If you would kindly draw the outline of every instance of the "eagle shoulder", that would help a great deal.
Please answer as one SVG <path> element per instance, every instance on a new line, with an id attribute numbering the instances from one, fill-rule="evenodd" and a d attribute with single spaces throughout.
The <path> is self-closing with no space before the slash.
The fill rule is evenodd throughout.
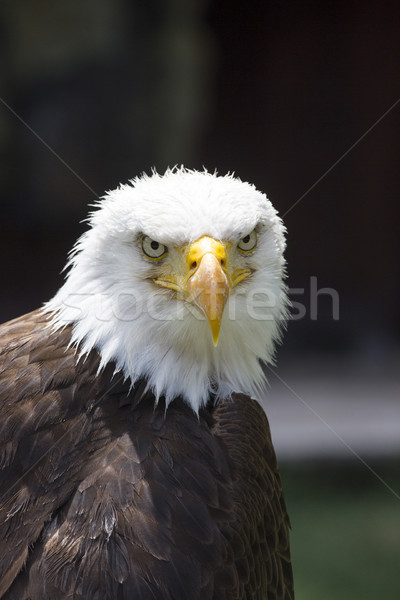
<path id="1" fill-rule="evenodd" d="M 214 432 L 226 446 L 232 467 L 232 486 L 235 518 L 230 527 L 231 542 L 234 549 L 236 566 L 243 590 L 243 598 L 278 600 L 291 600 L 294 596 L 289 537 L 290 524 L 283 493 L 276 455 L 273 445 L 267 416 L 259 403 L 243 394 L 233 394 L 231 402 L 227 401 L 218 404 L 214 412 L 215 419 Z"/>
<path id="2" fill-rule="evenodd" d="M 0 326 L 0 549 L 0 596 L 4 593 L 27 560 L 29 547 L 33 545 L 41 534 L 45 522 L 51 515 L 68 497 L 74 485 L 74 478 L 79 469 L 79 449 L 85 438 L 87 426 L 86 413 L 82 411 L 79 381 L 87 383 L 94 380 L 94 363 L 90 361 L 77 367 L 74 349 L 68 349 L 70 334 L 69 328 L 54 334 L 48 327 L 48 318 L 37 310 Z M 65 449 L 72 445 L 72 454 L 70 462 L 65 460 Z"/>

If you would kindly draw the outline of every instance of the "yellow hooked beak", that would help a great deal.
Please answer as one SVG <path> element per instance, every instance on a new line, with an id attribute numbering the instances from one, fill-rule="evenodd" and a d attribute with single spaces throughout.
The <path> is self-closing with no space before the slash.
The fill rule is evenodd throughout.
<path id="1" fill-rule="evenodd" d="M 203 236 L 188 247 L 181 248 L 180 260 L 174 262 L 174 268 L 163 272 L 160 277 L 153 280 L 156 284 L 179 292 L 185 298 L 194 303 L 202 310 L 206 317 L 211 331 L 214 347 L 218 343 L 223 313 L 231 289 L 251 273 L 250 269 L 234 269 L 230 262 L 235 263 L 230 258 L 231 244 L 218 241 L 208 236 Z"/>
<path id="2" fill-rule="evenodd" d="M 227 257 L 225 247 L 219 242 L 205 235 L 191 246 L 187 254 L 187 262 L 189 270 L 195 270 L 186 283 L 186 291 L 194 303 L 204 312 L 209 324 L 215 347 L 218 342 L 223 311 L 230 292 L 231 285 L 224 269 L 227 263 Z"/>

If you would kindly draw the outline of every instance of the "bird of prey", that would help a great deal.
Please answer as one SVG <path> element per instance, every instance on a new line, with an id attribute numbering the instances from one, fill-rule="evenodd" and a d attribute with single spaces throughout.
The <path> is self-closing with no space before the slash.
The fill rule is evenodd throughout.
<path id="1" fill-rule="evenodd" d="M 89 227 L 70 255 L 65 283 L 47 305 L 0 326 L 0 599 L 9 600 L 288 600 L 294 597 L 289 546 L 289 523 L 267 418 L 258 402 L 265 384 L 262 363 L 270 363 L 287 313 L 283 224 L 264 193 L 233 176 L 191 171 L 181 167 L 135 179 L 104 196 L 89 218 Z"/>

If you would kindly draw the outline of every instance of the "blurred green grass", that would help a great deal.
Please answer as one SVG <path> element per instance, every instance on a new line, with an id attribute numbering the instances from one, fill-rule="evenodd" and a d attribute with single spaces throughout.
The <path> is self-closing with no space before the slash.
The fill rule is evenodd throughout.
<path id="1" fill-rule="evenodd" d="M 369 463 L 379 476 L 394 490 L 395 495 L 361 463 L 346 462 L 290 463 L 281 464 L 281 473 L 292 527 L 291 545 L 295 584 L 296 600 L 370 600 L 400 598 L 400 499 L 394 495 L 400 496 L 400 460 Z"/>

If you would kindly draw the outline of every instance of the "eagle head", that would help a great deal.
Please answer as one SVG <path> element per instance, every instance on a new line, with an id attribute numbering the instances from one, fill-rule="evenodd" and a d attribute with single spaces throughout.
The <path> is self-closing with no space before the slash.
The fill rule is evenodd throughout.
<path id="1" fill-rule="evenodd" d="M 90 229 L 79 239 L 71 253 L 65 283 L 44 309 L 52 314 L 52 325 L 57 328 L 72 324 L 72 342 L 82 356 L 94 349 L 100 354 L 102 368 L 111 361 L 133 384 L 144 377 L 157 400 L 163 396 L 167 405 L 179 395 L 197 412 L 209 399 L 229 396 L 234 391 L 260 396 L 266 379 L 261 364 L 273 362 L 274 346 L 287 316 L 287 299 L 284 278 L 285 264 L 283 253 L 285 245 L 284 226 L 267 197 L 253 186 L 230 175 L 224 176 L 180 168 L 135 179 L 106 194 L 89 218 Z"/>

